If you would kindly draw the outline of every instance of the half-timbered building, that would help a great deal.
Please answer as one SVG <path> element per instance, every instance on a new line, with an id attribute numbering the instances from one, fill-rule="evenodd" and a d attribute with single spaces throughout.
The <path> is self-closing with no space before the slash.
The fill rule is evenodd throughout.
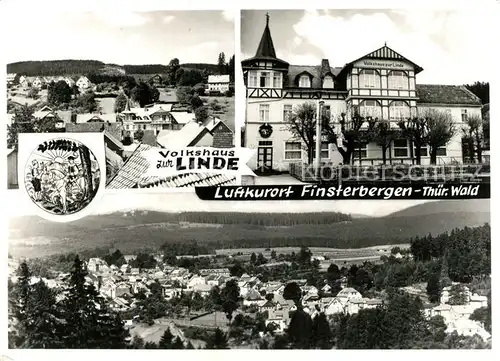
<path id="1" fill-rule="evenodd" d="M 294 65 L 277 57 L 270 31 L 268 15 L 265 28 L 254 57 L 241 61 L 246 89 L 246 114 L 244 138 L 244 146 L 258 150 L 249 163 L 250 168 L 265 171 L 288 171 L 291 163 L 307 162 L 308 158 L 303 142 L 291 131 L 287 120 L 297 105 L 313 102 L 324 114 L 328 114 L 333 123 L 341 119 L 342 113 L 347 116 L 347 123 L 354 109 L 364 117 L 371 117 L 389 121 L 391 129 L 399 130 L 398 122 L 417 116 L 427 110 L 432 109 L 448 113 L 456 124 L 457 132 L 448 144 L 437 151 L 437 164 L 464 163 L 467 159 L 462 144 L 463 133 L 461 129 L 469 115 L 481 116 L 481 100 L 463 86 L 447 85 L 421 85 L 417 83 L 417 75 L 423 71 L 422 67 L 385 45 L 341 67 L 332 66 L 327 58 L 315 65 Z M 381 147 L 374 142 L 363 142 L 359 140 L 350 163 L 361 165 L 377 165 L 383 162 Z M 391 164 L 399 163 L 412 164 L 415 160 L 415 149 L 407 138 L 393 140 L 386 154 L 385 161 Z M 320 150 L 322 163 L 341 163 L 342 159 L 336 144 L 326 142 L 324 138 Z M 429 148 L 423 147 L 420 152 L 422 165 L 430 163 Z M 367 121 L 362 127 L 368 127 Z"/>

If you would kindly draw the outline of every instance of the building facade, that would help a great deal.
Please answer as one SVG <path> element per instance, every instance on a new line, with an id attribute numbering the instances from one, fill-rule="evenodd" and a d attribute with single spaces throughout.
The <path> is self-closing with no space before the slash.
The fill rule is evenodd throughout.
<path id="1" fill-rule="evenodd" d="M 244 141 L 246 147 L 258 150 L 249 163 L 250 168 L 264 172 L 273 171 L 289 171 L 290 164 L 308 162 L 308 156 L 303 140 L 291 131 L 289 119 L 298 106 L 308 103 L 328 118 L 334 129 L 341 129 L 340 120 L 344 119 L 347 128 L 353 124 L 351 117 L 355 112 L 363 117 L 383 120 L 397 136 L 390 144 L 383 157 L 381 147 L 374 142 L 357 140 L 350 163 L 360 165 L 395 164 L 413 164 L 415 160 L 415 149 L 410 140 L 401 136 L 398 122 L 433 112 L 444 113 L 446 117 L 451 117 L 457 130 L 446 146 L 438 149 L 436 164 L 462 163 L 468 161 L 462 145 L 463 134 L 461 130 L 469 116 L 481 117 L 481 100 L 463 86 L 445 85 L 421 85 L 417 83 L 417 75 L 424 69 L 385 45 L 341 67 L 331 67 L 328 59 L 323 59 L 321 64 L 304 66 L 290 64 L 284 60 L 277 58 L 267 17 L 265 29 L 254 57 L 242 61 L 242 66 L 246 91 L 246 115 Z M 341 133 L 337 133 L 338 143 L 328 142 L 323 134 L 320 157 L 322 163 L 339 164 L 344 162 L 338 147 L 346 147 Z M 421 164 L 431 164 L 428 146 L 421 148 Z M 368 130 L 368 122 L 364 122 L 360 130 Z"/>

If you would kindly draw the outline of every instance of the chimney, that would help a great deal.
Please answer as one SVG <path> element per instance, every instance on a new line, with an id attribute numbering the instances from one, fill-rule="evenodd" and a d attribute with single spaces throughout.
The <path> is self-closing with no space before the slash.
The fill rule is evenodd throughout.
<path id="1" fill-rule="evenodd" d="M 331 71 L 329 61 L 328 59 L 322 59 L 321 66 L 321 74 L 323 75 L 330 71 Z"/>

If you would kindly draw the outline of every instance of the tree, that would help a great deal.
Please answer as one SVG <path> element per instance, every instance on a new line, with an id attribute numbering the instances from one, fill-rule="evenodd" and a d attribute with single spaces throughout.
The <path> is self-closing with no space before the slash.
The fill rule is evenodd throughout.
<path id="1" fill-rule="evenodd" d="M 48 87 L 48 94 L 47 99 L 48 103 L 57 106 L 70 103 L 72 96 L 72 91 L 69 85 L 65 81 L 61 80 L 56 83 L 51 82 Z"/>
<path id="2" fill-rule="evenodd" d="M 431 164 L 436 164 L 437 160 L 437 155 L 439 148 L 446 146 L 456 133 L 456 129 L 451 115 L 445 112 L 432 109 L 425 112 L 424 116 L 426 120 L 425 125 L 427 129 L 427 133 Z"/>
<path id="3" fill-rule="evenodd" d="M 220 294 L 222 308 L 229 322 L 231 321 L 233 312 L 238 308 L 238 302 L 240 295 L 240 288 L 235 280 L 230 280 L 226 282 L 225 287 L 221 291 L 221 296 Z"/>
<path id="4" fill-rule="evenodd" d="M 429 330 L 431 334 L 432 341 L 435 342 L 443 342 L 446 336 L 446 332 L 447 326 L 443 317 L 438 315 L 433 317 L 429 320 Z"/>
<path id="5" fill-rule="evenodd" d="M 203 106 L 196 108 L 194 112 L 196 120 L 199 124 L 204 124 L 208 120 L 210 116 L 208 108 L 209 107 Z"/>
<path id="6" fill-rule="evenodd" d="M 24 328 L 27 332 L 26 336 L 23 343 L 20 347 L 33 349 L 40 348 L 58 348 L 62 346 L 61 334 L 60 311 L 56 301 L 56 295 L 42 280 L 32 286 L 31 294 L 28 299 L 27 310 L 29 316 Z"/>
<path id="7" fill-rule="evenodd" d="M 143 107 L 147 105 L 159 101 L 159 91 L 154 87 L 146 83 L 141 81 L 131 91 L 130 95 L 133 100 L 139 103 L 140 107 Z"/>
<path id="8" fill-rule="evenodd" d="M 338 117 L 338 121 L 340 125 L 339 129 L 337 130 L 332 122 L 334 116 L 324 111 L 321 117 L 322 127 L 322 133 L 325 134 L 329 143 L 341 144 L 342 145 L 337 147 L 339 152 L 343 158 L 343 164 L 351 164 L 356 145 L 358 143 L 362 140 L 367 141 L 369 140 L 367 132 L 361 130 L 362 127 L 369 118 L 361 115 L 357 106 L 355 106 L 350 109 L 350 116 L 348 119 L 346 113 L 341 113 Z M 374 121 L 378 121 L 377 117 Z"/>
<path id="9" fill-rule="evenodd" d="M 330 326 L 324 313 L 322 312 L 314 318 L 312 324 L 312 339 L 316 348 L 325 349 L 331 349 L 333 346 L 333 334 L 331 330 Z"/>
<path id="10" fill-rule="evenodd" d="M 228 65 L 228 73 L 230 76 L 230 82 L 234 82 L 235 72 L 235 55 L 232 55 L 230 58 Z"/>
<path id="11" fill-rule="evenodd" d="M 468 84 L 464 86 L 478 97 L 480 98 L 482 105 L 487 104 L 490 102 L 489 95 L 489 82 L 481 82 L 477 81 L 472 84 Z"/>
<path id="12" fill-rule="evenodd" d="M 439 302 L 441 293 L 440 282 L 440 277 L 438 272 L 436 272 L 431 274 L 428 280 L 426 290 L 429 297 L 429 301 L 433 303 Z"/>
<path id="13" fill-rule="evenodd" d="M 145 343 L 143 339 L 140 336 L 136 335 L 132 338 L 131 344 L 131 348 L 136 349 L 143 349 L 145 345 Z"/>
<path id="14" fill-rule="evenodd" d="M 145 343 L 144 348 L 145 349 L 156 349 L 158 348 L 156 343 L 152 342 L 153 341 L 149 341 Z"/>
<path id="15" fill-rule="evenodd" d="M 316 106 L 312 103 L 303 103 L 294 107 L 290 116 L 286 120 L 287 123 L 286 128 L 292 133 L 294 138 L 298 140 L 301 140 L 307 153 L 308 164 L 312 164 L 315 146 L 316 122 Z"/>
<path id="16" fill-rule="evenodd" d="M 184 70 L 182 68 L 177 71 L 176 75 L 177 81 L 177 86 L 188 86 L 193 87 L 197 85 L 198 84 L 203 82 L 203 73 L 198 70 L 194 69 Z"/>
<path id="17" fill-rule="evenodd" d="M 464 286 L 461 284 L 455 284 L 450 287 L 449 294 L 449 299 L 448 303 L 451 305 L 465 305 L 468 301 L 467 293 Z"/>
<path id="18" fill-rule="evenodd" d="M 184 349 L 184 345 L 183 342 L 179 336 L 176 336 L 173 341 L 172 344 L 172 349 Z"/>
<path id="19" fill-rule="evenodd" d="M 270 256 L 272 260 L 275 260 L 276 258 L 276 252 L 277 251 L 273 250 L 272 249 L 271 254 Z"/>
<path id="20" fill-rule="evenodd" d="M 418 117 L 414 117 L 406 120 L 402 120 L 398 122 L 398 126 L 400 127 L 403 137 L 407 138 L 413 146 L 415 150 L 414 156 L 417 165 L 421 165 L 421 156 L 423 147 L 427 145 L 429 137 L 428 134 L 427 119 Z M 410 151 L 411 153 L 413 149 L 411 146 Z"/>
<path id="21" fill-rule="evenodd" d="M 191 98 L 190 101 L 191 107 L 193 110 L 197 110 L 199 108 L 204 106 L 203 102 L 200 98 L 198 94 L 195 92 Z"/>
<path id="22" fill-rule="evenodd" d="M 95 94 L 91 91 L 85 93 L 80 95 L 75 99 L 74 103 L 74 107 L 78 113 L 92 113 L 96 112 L 99 108 L 98 102 L 96 100 Z"/>
<path id="23" fill-rule="evenodd" d="M 253 265 L 255 265 L 257 260 L 257 257 L 255 253 L 252 253 L 250 259 L 250 263 Z"/>
<path id="24" fill-rule="evenodd" d="M 190 342 L 192 341 L 188 341 L 186 346 L 185 349 L 194 349 L 194 347 L 192 343 Z"/>
<path id="25" fill-rule="evenodd" d="M 168 67 L 168 71 L 167 75 L 168 81 L 170 85 L 175 85 L 176 83 L 176 75 L 177 71 L 180 67 L 179 59 L 175 58 L 171 60 Z"/>
<path id="26" fill-rule="evenodd" d="M 39 95 L 39 89 L 34 87 L 30 88 L 30 89 L 28 93 L 28 97 L 32 98 L 33 99 L 38 99 Z"/>
<path id="27" fill-rule="evenodd" d="M 64 348 L 125 348 L 128 340 L 128 331 L 124 328 L 124 324 L 119 315 L 109 310 L 106 303 L 98 294 L 95 288 L 92 284 L 88 285 L 85 279 L 87 272 L 84 264 L 77 255 L 74 262 L 73 267 L 68 280 L 68 284 L 64 292 L 66 296 L 62 303 L 63 311 L 62 315 L 65 325 L 65 333 L 63 337 Z"/>
<path id="28" fill-rule="evenodd" d="M 115 99 L 114 108 L 114 112 L 116 113 L 120 113 L 124 111 L 126 107 L 128 99 L 126 95 L 122 92 L 121 91 Z"/>
<path id="29" fill-rule="evenodd" d="M 201 96 L 205 95 L 205 84 L 203 83 L 197 83 L 193 88 L 195 93 Z"/>
<path id="30" fill-rule="evenodd" d="M 471 115 L 466 118 L 466 125 L 462 129 L 463 132 L 468 146 L 468 151 L 470 159 L 473 163 L 474 159 L 474 154 L 476 154 L 476 158 L 478 163 L 482 163 L 482 152 L 484 148 L 485 143 L 483 127 L 484 123 L 483 119 L 479 116 Z"/>
<path id="31" fill-rule="evenodd" d="M 138 140 L 140 143 L 142 140 L 144 135 L 144 131 L 140 129 L 134 132 L 134 139 Z"/>
<path id="32" fill-rule="evenodd" d="M 300 288 L 296 282 L 289 282 L 285 287 L 283 293 L 283 297 L 287 300 L 293 300 L 297 306 L 298 308 L 300 304 L 300 300 L 302 296 L 302 292 Z"/>
<path id="33" fill-rule="evenodd" d="M 177 99 L 181 104 L 189 104 L 191 100 L 193 93 L 193 88 L 188 86 L 181 86 L 176 89 L 176 93 Z"/>
<path id="34" fill-rule="evenodd" d="M 182 68 L 178 68 L 175 73 L 174 78 L 174 84 L 178 86 L 182 85 L 178 83 L 181 81 L 180 80 L 184 74 L 185 72 L 186 71 Z M 187 83 L 186 85 L 188 85 Z"/>
<path id="35" fill-rule="evenodd" d="M 158 348 L 161 349 L 172 349 L 173 344 L 173 340 L 174 336 L 172 334 L 169 327 L 164 332 L 158 344 Z"/>
<path id="36" fill-rule="evenodd" d="M 219 52 L 217 64 L 219 73 L 221 74 L 225 74 L 226 72 L 226 64 L 225 55 L 222 51 L 220 54 Z"/>
<path id="37" fill-rule="evenodd" d="M 287 332 L 288 337 L 294 348 L 303 349 L 309 349 L 314 345 L 312 327 L 313 327 L 313 323 L 310 315 L 305 312 L 301 309 L 300 309 L 293 313 Z"/>
<path id="38" fill-rule="evenodd" d="M 370 118 L 368 120 L 369 125 L 368 134 L 368 139 L 376 144 L 381 148 L 383 164 L 386 164 L 387 156 L 387 150 L 389 150 L 389 156 L 391 155 L 390 148 L 393 141 L 399 137 L 398 132 L 391 128 L 391 123 L 387 120 L 381 120 Z"/>

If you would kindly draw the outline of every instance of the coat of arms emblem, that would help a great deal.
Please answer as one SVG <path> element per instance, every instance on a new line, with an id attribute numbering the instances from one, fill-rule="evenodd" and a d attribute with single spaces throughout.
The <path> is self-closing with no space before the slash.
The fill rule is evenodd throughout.
<path id="1" fill-rule="evenodd" d="M 79 141 L 68 139 L 58 138 L 41 143 L 29 156 L 25 169 L 25 187 L 30 198 L 37 206 L 50 213 L 57 215 L 68 215 L 77 213 L 86 207 L 95 197 L 99 187 L 101 175 L 99 164 L 96 158 L 90 149 Z"/>

